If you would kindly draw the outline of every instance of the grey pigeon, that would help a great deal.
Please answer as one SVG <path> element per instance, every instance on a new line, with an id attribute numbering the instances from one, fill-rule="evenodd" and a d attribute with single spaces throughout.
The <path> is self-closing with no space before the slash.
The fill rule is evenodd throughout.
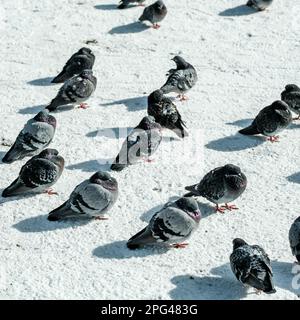
<path id="1" fill-rule="evenodd" d="M 233 251 L 230 256 L 230 260 L 231 268 L 237 279 L 242 283 L 249 286 L 255 288 L 258 292 L 262 291 L 268 294 L 276 293 L 273 282 L 272 277 L 273 275 L 269 257 L 266 253 L 260 246 L 256 245 L 249 245 L 243 240 L 238 238 L 233 240 Z"/>
<path id="2" fill-rule="evenodd" d="M 127 243 L 127 247 L 130 249 L 136 249 L 148 245 L 167 244 L 177 248 L 184 248 L 187 244 L 182 242 L 191 236 L 198 226 L 201 218 L 201 214 L 196 201 L 192 198 L 185 198 L 183 197 L 174 202 L 167 203 L 161 210 L 154 214 L 147 226 L 130 239 Z"/>
<path id="3" fill-rule="evenodd" d="M 71 194 L 68 200 L 59 207 L 49 213 L 48 220 L 52 221 L 56 221 L 68 218 L 89 218 L 104 219 L 103 215 L 109 211 L 116 202 L 118 195 L 118 184 L 115 178 L 106 172 L 99 171 L 77 186 Z"/>
<path id="4" fill-rule="evenodd" d="M 296 256 L 297 261 L 300 263 L 300 217 L 298 217 L 294 222 L 291 227 L 289 231 L 289 239 L 292 252 L 294 256 Z"/>
<path id="5" fill-rule="evenodd" d="M 90 48 L 82 47 L 78 52 L 74 53 L 71 57 L 66 63 L 62 70 L 52 81 L 52 83 L 63 83 L 69 79 L 76 75 L 78 75 L 87 69 L 92 69 L 95 61 L 95 57 L 93 53 Z"/>
<path id="6" fill-rule="evenodd" d="M 85 109 L 87 106 L 84 102 L 89 98 L 96 89 L 97 81 L 96 77 L 93 74 L 92 70 L 84 70 L 81 74 L 73 77 L 64 83 L 64 84 L 60 89 L 57 95 L 46 108 L 50 111 L 55 111 L 58 107 L 70 104 L 80 105 L 80 107 Z"/>
<path id="7" fill-rule="evenodd" d="M 34 118 L 29 120 L 24 127 L 17 137 L 15 142 L 13 145 L 3 158 L 1 162 L 7 163 L 11 163 L 17 160 L 21 160 L 25 157 L 35 155 L 48 146 L 52 140 L 55 132 L 56 126 L 56 120 L 53 116 L 49 114 L 48 110 L 43 110 L 37 114 Z"/>
<path id="8" fill-rule="evenodd" d="M 251 135 L 262 134 L 268 137 L 268 140 L 272 142 L 278 142 L 280 137 L 275 134 L 280 132 L 287 127 L 291 123 L 292 119 L 292 115 L 289 109 L 289 106 L 284 102 L 279 100 L 274 102 L 269 106 L 262 109 L 256 117 L 250 126 L 246 128 L 239 131 L 242 134 L 247 135 Z"/>
<path id="9" fill-rule="evenodd" d="M 265 10 L 268 6 L 270 6 L 273 1 L 274 0 L 249 0 L 246 5 L 255 9 L 261 11 Z"/>
<path id="10" fill-rule="evenodd" d="M 142 119 L 138 126 L 133 129 L 128 136 L 124 142 L 119 153 L 114 162 L 111 166 L 111 170 L 120 171 L 129 165 L 132 165 L 136 163 L 141 160 L 151 161 L 149 159 L 155 152 L 158 148 L 161 142 L 162 138 L 161 132 L 161 128 L 160 124 L 156 123 L 154 117 L 148 116 Z"/>
<path id="11" fill-rule="evenodd" d="M 160 88 L 164 93 L 168 93 L 173 92 L 178 93 L 181 100 L 186 100 L 187 98 L 184 94 L 188 91 L 195 85 L 198 79 L 196 70 L 192 65 L 187 62 L 180 56 L 175 56 L 172 60 L 176 63 L 177 69 L 170 69 L 167 74 L 168 78 L 165 84 Z"/>
<path id="12" fill-rule="evenodd" d="M 156 122 L 160 124 L 163 128 L 167 128 L 175 132 L 179 137 L 183 138 L 189 135 L 188 134 L 184 127 L 186 127 L 177 108 L 170 98 L 164 96 L 162 90 L 157 90 L 149 95 L 148 100 L 148 108 L 147 110 L 149 115 L 154 117 Z"/>
<path id="13" fill-rule="evenodd" d="M 143 22 L 144 21 L 148 21 L 152 23 L 154 29 L 156 29 L 160 28 L 159 22 L 160 22 L 164 19 L 167 14 L 167 9 L 163 1 L 160 0 L 148 6 L 144 9 L 143 13 L 139 19 L 139 21 Z"/>
<path id="14" fill-rule="evenodd" d="M 129 4 L 134 3 L 138 3 L 139 6 L 144 6 L 143 3 L 146 0 L 120 0 L 120 4 L 119 4 L 118 8 L 121 9 L 127 8 Z"/>
<path id="15" fill-rule="evenodd" d="M 2 197 L 10 197 L 14 196 L 25 195 L 29 193 L 40 193 L 45 191 L 49 194 L 57 194 L 48 188 L 55 184 L 60 177 L 63 171 L 64 167 L 64 161 L 63 157 L 59 156 L 57 150 L 53 149 L 44 149 L 40 154 L 33 157 L 22 167 L 18 177 L 12 184 L 3 191 Z"/>
<path id="16" fill-rule="evenodd" d="M 300 89 L 297 85 L 293 84 L 289 84 L 285 86 L 285 90 L 281 93 L 281 100 L 288 104 L 288 106 L 291 108 L 289 109 L 298 115 L 298 117 L 293 119 L 296 120 L 300 120 Z"/>
<path id="17" fill-rule="evenodd" d="M 184 189 L 191 191 L 185 195 L 186 197 L 195 196 L 199 196 L 203 197 L 217 205 L 216 206 L 216 211 L 223 213 L 226 209 L 230 210 L 235 209 L 239 209 L 234 205 L 227 204 L 237 199 L 245 190 L 247 185 L 247 179 L 239 167 L 232 164 L 228 164 L 217 168 L 207 173 L 198 184 L 188 186 Z M 218 206 L 223 203 L 225 203 L 225 206 Z"/>

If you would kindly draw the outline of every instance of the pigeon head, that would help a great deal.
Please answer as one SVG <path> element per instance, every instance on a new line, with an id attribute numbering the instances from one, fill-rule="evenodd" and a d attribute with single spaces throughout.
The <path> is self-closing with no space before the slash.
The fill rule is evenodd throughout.
<path id="1" fill-rule="evenodd" d="M 247 183 L 247 179 L 245 175 L 242 173 L 240 168 L 239 167 L 232 164 L 228 164 L 223 167 L 224 173 L 224 177 L 226 184 L 230 189 L 234 190 L 238 190 L 245 189 Z"/>
<path id="2" fill-rule="evenodd" d="M 156 103 L 161 102 L 164 96 L 163 93 L 163 91 L 159 89 L 160 90 L 156 90 L 149 95 L 148 100 L 148 101 Z"/>
<path id="3" fill-rule="evenodd" d="M 59 156 L 59 152 L 55 149 L 51 149 L 49 148 L 44 150 L 37 156 L 40 158 L 48 159 L 49 160 L 58 166 L 62 168 L 64 167 L 64 164 L 65 162 L 63 157 Z"/>
<path id="4" fill-rule="evenodd" d="M 184 69 L 190 66 L 189 65 L 181 56 L 176 56 L 173 58 L 171 59 L 176 63 L 177 67 L 177 69 Z"/>
<path id="5" fill-rule="evenodd" d="M 275 112 L 282 118 L 283 122 L 287 121 L 288 120 L 289 122 L 292 121 L 292 115 L 289 109 L 289 108 L 288 104 L 283 101 L 279 100 L 276 101 L 271 104 L 273 105 L 271 105 Z"/>
<path id="6" fill-rule="evenodd" d="M 164 5 L 163 1 L 159 0 L 155 2 L 154 5 L 154 9 L 158 12 L 159 12 L 166 9 L 165 5 Z"/>
<path id="7" fill-rule="evenodd" d="M 233 250 L 234 250 L 242 246 L 247 245 L 247 244 L 243 239 L 239 238 L 235 238 L 233 241 Z"/>
<path id="8" fill-rule="evenodd" d="M 285 86 L 285 88 L 286 92 L 299 91 L 300 91 L 300 89 L 297 85 L 293 84 L 289 84 Z"/>
<path id="9" fill-rule="evenodd" d="M 184 211 L 193 219 L 198 222 L 200 221 L 201 217 L 201 213 L 199 209 L 198 205 L 195 199 L 194 198 L 186 197 L 182 197 L 175 202 L 180 209 Z"/>
<path id="10" fill-rule="evenodd" d="M 78 54 L 83 54 L 87 55 L 92 54 L 92 50 L 86 47 L 82 47 L 78 52 Z"/>
<path id="11" fill-rule="evenodd" d="M 101 171 L 98 171 L 88 180 L 92 183 L 98 184 L 102 186 L 104 188 L 111 191 L 117 191 L 118 189 L 118 184 L 116 179 L 112 177 L 109 173 Z"/>
<path id="12" fill-rule="evenodd" d="M 49 110 L 48 109 L 44 109 L 36 115 L 33 119 L 39 122 L 44 122 L 49 124 L 55 128 L 56 128 L 56 118 L 49 114 Z"/>
<path id="13" fill-rule="evenodd" d="M 144 130 L 149 130 L 157 128 L 157 129 L 161 130 L 161 126 L 157 123 L 155 122 L 155 118 L 151 116 L 147 116 L 143 118 L 137 127 L 138 128 Z"/>

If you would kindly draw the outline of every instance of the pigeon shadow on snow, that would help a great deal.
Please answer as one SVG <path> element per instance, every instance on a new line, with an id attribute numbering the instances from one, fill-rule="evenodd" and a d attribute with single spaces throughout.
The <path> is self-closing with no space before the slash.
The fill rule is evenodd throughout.
<path id="1" fill-rule="evenodd" d="M 107 106 L 120 105 L 124 105 L 126 106 L 128 111 L 131 112 L 133 112 L 147 109 L 147 96 L 142 96 L 138 97 L 130 98 L 118 100 L 106 103 L 103 103 L 99 105 L 102 106 Z"/>
<path id="2" fill-rule="evenodd" d="M 142 32 L 148 29 L 150 29 L 150 27 L 140 22 L 136 21 L 137 22 L 128 23 L 130 24 L 115 27 L 111 29 L 108 33 L 111 34 L 124 34 L 137 33 Z"/>
<path id="3" fill-rule="evenodd" d="M 43 110 L 46 106 L 47 105 L 38 105 L 34 106 L 31 106 L 25 107 L 19 110 L 18 113 L 23 114 L 34 114 L 34 115 L 38 113 Z"/>
<path id="4" fill-rule="evenodd" d="M 233 135 L 214 140 L 206 144 L 206 148 L 219 151 L 226 152 L 240 151 L 243 150 L 256 147 L 265 142 L 264 138 L 260 136 L 247 136 L 237 133 Z"/>
<path id="5" fill-rule="evenodd" d="M 100 159 L 96 160 L 92 160 L 86 161 L 79 163 L 67 166 L 66 169 L 71 170 L 79 170 L 85 172 L 96 172 L 100 170 L 103 171 L 110 171 L 110 165 L 112 164 L 114 159 Z"/>
<path id="6" fill-rule="evenodd" d="M 219 13 L 219 16 L 227 17 L 240 16 L 244 16 L 253 14 L 258 12 L 258 11 L 252 8 L 245 5 L 240 5 L 238 6 L 233 8 L 227 9 Z"/>
<path id="7" fill-rule="evenodd" d="M 62 229 L 72 228 L 86 225 L 87 224 L 92 220 L 88 219 L 79 219 L 81 220 L 75 219 L 71 219 L 60 221 L 54 222 L 50 221 L 47 219 L 48 215 L 39 215 L 39 216 L 28 218 L 21 221 L 13 225 L 14 228 L 23 233 L 33 233 L 51 231 Z"/>
<path id="8" fill-rule="evenodd" d="M 167 247 L 147 247 L 140 249 L 132 250 L 128 249 L 126 245 L 127 241 L 123 240 L 124 241 L 118 241 L 101 246 L 100 246 L 93 250 L 93 256 L 104 259 L 124 259 L 137 258 L 144 257 L 152 255 L 160 255 L 165 253 L 170 249 Z"/>
<path id="9" fill-rule="evenodd" d="M 56 85 L 55 83 L 51 83 L 51 82 L 53 79 L 53 77 L 44 77 L 46 78 L 41 78 L 32 80 L 27 82 L 27 84 L 35 86 L 51 86 Z"/>
<path id="10" fill-rule="evenodd" d="M 179 275 L 181 276 L 176 276 L 171 279 L 171 283 L 177 286 L 169 292 L 170 297 L 175 300 L 235 300 L 243 298 L 247 295 L 245 287 L 240 284 L 232 277 L 206 276 L 201 277 L 197 276 L 187 275 Z"/>
<path id="11" fill-rule="evenodd" d="M 0 192 L 0 206 L 6 203 L 18 201 L 24 199 L 36 197 L 39 195 L 43 195 L 40 193 L 30 193 L 22 195 L 18 195 L 10 197 L 3 197 L 1 196 L 4 189 L 1 189 Z M 7 187 L 9 184 L 8 182 Z"/>
<path id="12" fill-rule="evenodd" d="M 114 4 L 105 4 L 101 5 L 95 5 L 94 8 L 100 10 L 108 11 L 110 10 L 114 10 L 118 9 L 118 6 Z"/>
<path id="13" fill-rule="evenodd" d="M 133 129 L 132 127 L 115 127 L 111 128 L 107 128 L 95 130 L 90 132 L 86 134 L 86 136 L 92 138 L 101 137 L 105 137 L 113 139 L 118 139 L 120 138 L 125 139 L 127 136 Z M 121 132 L 121 136 L 120 134 Z"/>
<path id="14" fill-rule="evenodd" d="M 299 183 L 300 185 L 300 172 L 296 173 L 295 173 L 287 177 L 287 180 L 290 182 L 295 183 Z"/>

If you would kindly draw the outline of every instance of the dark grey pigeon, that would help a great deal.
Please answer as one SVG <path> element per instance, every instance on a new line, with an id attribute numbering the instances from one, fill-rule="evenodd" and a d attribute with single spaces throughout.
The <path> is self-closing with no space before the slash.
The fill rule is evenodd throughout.
<path id="1" fill-rule="evenodd" d="M 203 197 L 217 205 L 216 206 L 216 211 L 223 213 L 227 208 L 228 210 L 239 209 L 234 205 L 229 205 L 229 203 L 235 200 L 245 191 L 247 184 L 247 180 L 246 176 L 242 173 L 240 168 L 232 164 L 228 164 L 222 167 L 219 167 L 207 173 L 199 183 L 194 185 L 188 186 L 184 189 L 191 191 L 185 195 L 186 197 L 195 196 L 199 196 Z M 223 203 L 225 203 L 225 206 L 218 206 Z"/>
<path id="2" fill-rule="evenodd" d="M 183 248 L 188 244 L 183 242 L 191 236 L 198 226 L 201 218 L 201 214 L 196 201 L 192 198 L 185 198 L 183 197 L 174 202 L 168 203 L 152 217 L 148 225 L 134 236 L 127 242 L 127 247 L 130 249 L 137 249 L 147 245 L 167 244 L 177 248 Z"/>
<path id="3" fill-rule="evenodd" d="M 298 117 L 293 119 L 296 120 L 300 120 L 300 89 L 297 85 L 293 84 L 289 84 L 285 86 L 285 90 L 281 93 L 281 100 L 288 104 L 288 105 L 292 111 L 298 115 Z"/>
<path id="4" fill-rule="evenodd" d="M 144 2 L 146 1 L 144 0 L 120 0 L 120 4 L 119 4 L 118 8 L 121 9 L 127 8 L 129 4 L 134 3 L 138 3 L 139 6 L 144 6 L 143 3 Z"/>
<path id="5" fill-rule="evenodd" d="M 106 172 L 98 171 L 87 180 L 78 185 L 71 194 L 68 200 L 59 207 L 49 213 L 48 220 L 52 221 L 56 221 L 68 218 L 88 218 L 105 219 L 103 216 L 110 210 L 117 200 L 118 194 L 118 184 L 115 178 Z"/>
<path id="6" fill-rule="evenodd" d="M 167 9 L 163 1 L 160 0 L 148 6 L 144 9 L 143 13 L 139 19 L 139 21 L 143 22 L 144 21 L 148 21 L 152 23 L 154 29 L 156 29 L 160 28 L 159 22 L 160 22 L 164 19 L 167 14 Z"/>
<path id="7" fill-rule="evenodd" d="M 33 157 L 22 167 L 18 177 L 12 184 L 3 191 L 2 197 L 10 197 L 14 196 L 25 195 L 29 193 L 40 193 L 45 191 L 49 194 L 57 194 L 49 188 L 54 185 L 60 177 L 63 171 L 64 167 L 64 161 L 63 157 L 59 156 L 57 150 L 53 149 L 44 149 L 40 154 Z"/>
<path id="8" fill-rule="evenodd" d="M 2 162 L 7 163 L 11 163 L 17 160 L 21 160 L 25 157 L 32 156 L 37 154 L 49 145 L 53 138 L 55 132 L 56 126 L 56 119 L 51 115 L 49 115 L 49 110 L 43 110 L 37 114 L 34 118 L 29 120 L 25 125 L 23 129 L 17 137 L 15 142 L 11 148 L 2 159 Z"/>
<path id="9" fill-rule="evenodd" d="M 167 75 L 168 77 L 167 81 L 161 88 L 164 94 L 172 92 L 178 93 L 181 100 L 185 100 L 188 98 L 184 95 L 188 91 L 195 85 L 198 79 L 196 70 L 192 65 L 187 62 L 180 56 L 175 56 L 172 60 L 176 63 L 177 69 L 170 69 Z"/>
<path id="10" fill-rule="evenodd" d="M 233 240 L 233 251 L 230 256 L 230 260 L 231 268 L 237 279 L 242 283 L 249 286 L 255 288 L 258 292 L 262 291 L 268 294 L 276 293 L 276 291 L 274 287 L 272 277 L 273 275 L 269 257 L 266 253 L 260 246 L 256 245 L 249 245 L 243 240 L 238 238 Z"/>
<path id="11" fill-rule="evenodd" d="M 80 105 L 80 107 L 84 109 L 88 107 L 84 102 L 89 98 L 96 89 L 97 81 L 96 77 L 93 76 L 92 70 L 85 70 L 79 75 L 73 77 L 64 83 L 64 84 L 60 89 L 57 95 L 46 108 L 50 111 L 55 111 L 58 107 L 70 104 L 76 105 Z"/>
<path id="12" fill-rule="evenodd" d="M 66 63 L 62 70 L 52 81 L 52 83 L 63 83 L 69 79 L 76 75 L 78 75 L 87 69 L 92 69 L 95 61 L 95 57 L 93 53 L 90 48 L 82 47 L 78 52 L 74 53 L 71 57 Z"/>
<path id="13" fill-rule="evenodd" d="M 177 108 L 170 98 L 164 96 L 162 90 L 157 90 L 149 95 L 148 100 L 148 108 L 147 110 L 149 115 L 154 117 L 156 122 L 160 124 L 164 128 L 174 131 L 181 139 L 189 135 L 185 129 L 185 125 Z"/>
<path id="14" fill-rule="evenodd" d="M 162 138 L 161 132 L 161 128 L 160 124 L 156 123 L 154 117 L 148 116 L 142 119 L 138 126 L 133 129 L 124 142 L 119 153 L 114 162 L 111 166 L 111 170 L 120 171 L 129 165 L 132 165 L 136 163 L 141 160 L 150 161 L 149 158 L 155 153 L 159 146 L 161 142 Z"/>
<path id="15" fill-rule="evenodd" d="M 294 222 L 291 227 L 289 231 L 289 239 L 292 252 L 294 256 L 296 256 L 297 261 L 300 263 L 300 217 L 298 217 Z"/>
<path id="16" fill-rule="evenodd" d="M 273 1 L 274 0 L 249 0 L 246 5 L 255 9 L 261 11 L 265 10 L 268 6 L 270 6 Z"/>
<path id="17" fill-rule="evenodd" d="M 268 137 L 268 140 L 272 142 L 278 142 L 280 137 L 276 135 L 287 127 L 291 123 L 292 119 L 292 115 L 289 109 L 289 106 L 284 102 L 279 100 L 274 102 L 269 106 L 262 109 L 256 117 L 250 126 L 246 128 L 239 131 L 241 134 L 248 135 L 254 135 L 261 134 Z"/>

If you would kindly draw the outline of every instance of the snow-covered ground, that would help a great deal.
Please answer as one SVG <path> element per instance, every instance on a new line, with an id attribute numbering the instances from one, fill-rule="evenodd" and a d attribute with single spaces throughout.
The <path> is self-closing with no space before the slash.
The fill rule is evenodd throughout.
<path id="1" fill-rule="evenodd" d="M 89 40 L 97 40 L 97 44 L 88 44 L 96 56 L 94 71 L 99 80 L 97 90 L 89 102 L 90 108 L 86 110 L 77 109 L 54 113 L 59 125 L 51 147 L 57 148 L 66 160 L 66 169 L 55 187 L 60 196 L 39 195 L 27 198 L 0 199 L 0 299 L 254 299 L 298 299 L 300 279 L 292 273 L 294 259 L 289 248 L 288 231 L 291 224 L 300 213 L 298 206 L 300 189 L 299 124 L 295 123 L 282 133 L 280 143 L 272 144 L 259 137 L 249 138 L 235 134 L 241 127 L 247 125 L 260 109 L 278 99 L 286 83 L 300 83 L 300 25 L 299 20 L 300 4 L 293 0 L 276 0 L 266 12 L 253 13 L 241 6 L 245 0 L 164 0 L 169 10 L 160 30 L 147 29 L 135 23 L 142 12 L 141 6 L 124 10 L 116 10 L 117 0 L 1 0 L 0 17 L 1 62 L 0 66 L 1 120 L 0 137 L 13 141 L 27 119 L 32 117 L 54 97 L 60 85 L 50 85 L 51 78 L 57 74 L 69 57 Z M 47 220 L 47 213 L 63 202 L 78 183 L 92 175 L 95 171 L 109 168 L 103 162 L 117 153 L 116 142 L 103 129 L 134 127 L 146 113 L 146 95 L 161 86 L 166 79 L 165 74 L 173 65 L 171 58 L 179 53 L 196 67 L 199 77 L 198 83 L 189 93 L 190 101 L 177 104 L 191 134 L 187 141 L 163 141 L 154 163 L 143 163 L 129 168 L 120 173 L 113 172 L 119 183 L 120 195 L 108 221 L 92 221 L 86 224 L 70 222 L 54 223 Z M 199 199 L 203 217 L 198 230 L 191 239 L 187 249 L 165 251 L 150 249 L 131 251 L 126 248 L 126 240 L 144 226 L 155 210 L 169 200 L 184 194 L 184 186 L 198 182 L 207 171 L 227 163 L 233 163 L 240 166 L 248 178 L 248 188 L 236 203 L 241 210 L 217 215 L 207 201 Z M 236 236 L 264 247 L 273 261 L 274 279 L 277 293 L 270 296 L 263 294 L 258 296 L 238 283 L 230 269 L 229 256 L 232 250 L 232 240 Z M 14 179 L 27 159 L 10 165 L 0 164 L 0 189 L 4 188 Z M 183 160 L 182 149 L 195 151 Z M 9 148 L 0 145 L 1 158 Z M 169 132 L 165 132 L 166 137 L 175 137 Z"/>

